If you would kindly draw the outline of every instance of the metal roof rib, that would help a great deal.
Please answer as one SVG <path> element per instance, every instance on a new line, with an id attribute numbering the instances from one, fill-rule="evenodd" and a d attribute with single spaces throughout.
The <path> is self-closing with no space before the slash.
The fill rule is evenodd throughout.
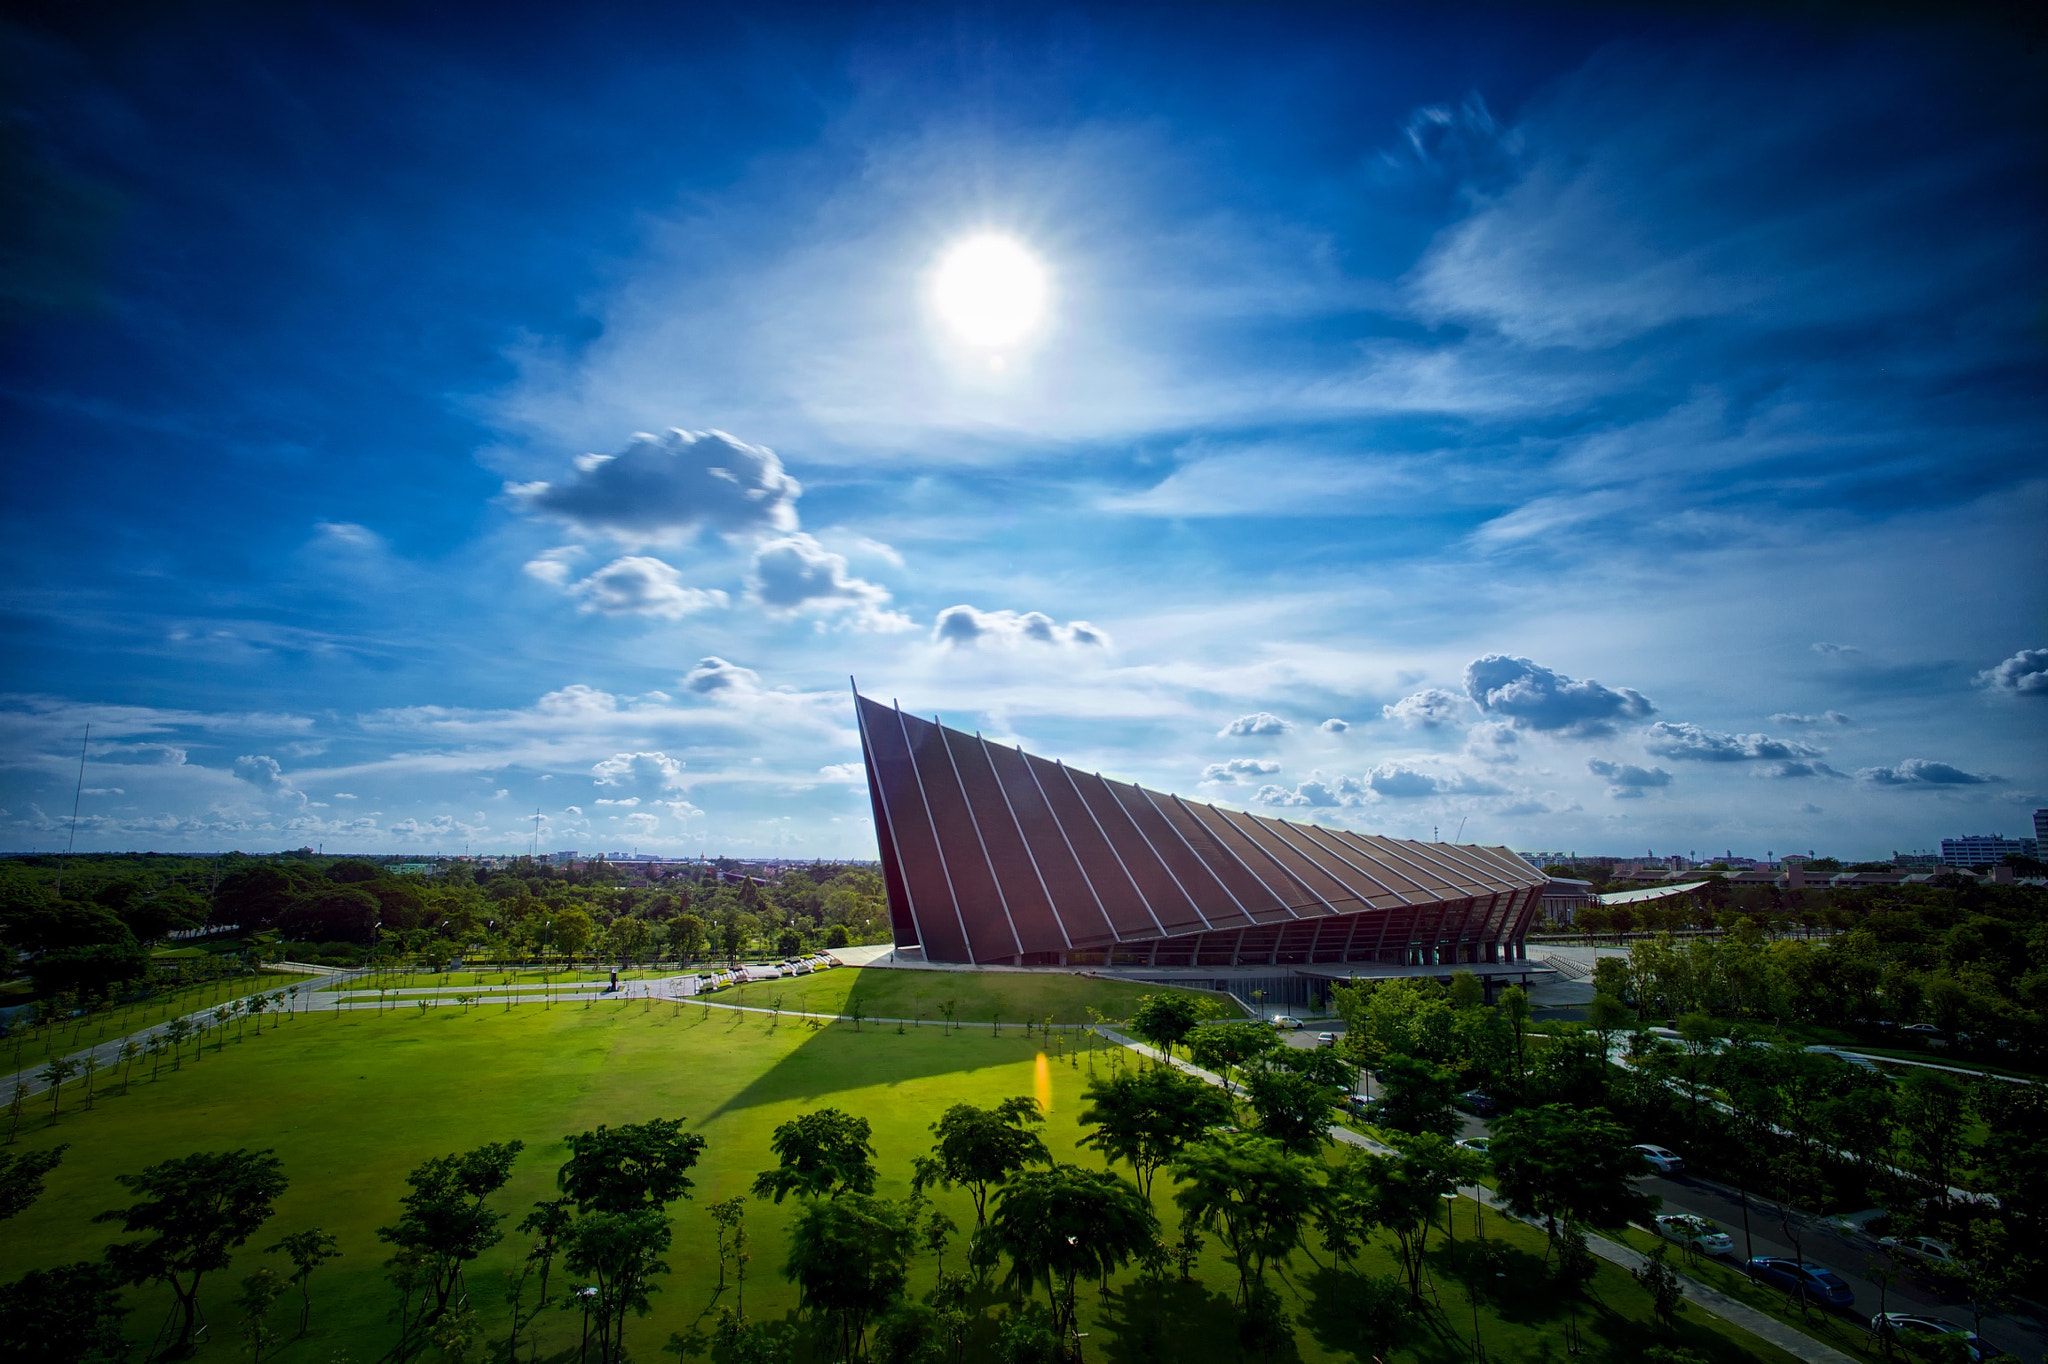
<path id="1" fill-rule="evenodd" d="M 1024 947 L 1002 885 L 1002 878 L 990 856 L 973 800 L 960 773 L 957 760 L 947 739 L 945 727 L 935 716 L 934 723 L 941 747 L 946 752 L 956 785 L 960 788 L 962 805 L 966 810 L 992 884 L 1008 925 L 1018 957 L 1023 955 Z"/>
<path id="2" fill-rule="evenodd" d="M 902 854 L 896 838 L 895 827 L 896 815 L 888 809 L 887 784 L 881 780 L 869 736 L 866 713 L 860 702 L 865 699 L 856 692 L 856 718 L 873 797 L 881 807 L 887 827 L 891 853 L 897 867 L 897 879 L 903 888 L 905 907 L 911 918 L 913 930 L 918 934 L 920 948 L 923 942 L 923 933 L 908 875 L 905 871 Z"/>
<path id="3" fill-rule="evenodd" d="M 915 758 L 906 718 L 899 705 L 895 710 L 911 769 L 932 835 L 935 851 L 960 930 L 969 965 L 975 962 L 976 956 L 957 892 L 954 886 L 945 855 L 944 847 Z"/>
<path id="4" fill-rule="evenodd" d="M 975 737 L 989 763 L 991 773 L 1010 819 L 1038 880 L 1054 922 L 1067 946 L 1072 948 L 1072 938 L 1060 914 L 1059 909 L 1014 809 L 998 775 L 994 773 L 993 757 L 989 755 L 987 741 L 978 731 Z"/>

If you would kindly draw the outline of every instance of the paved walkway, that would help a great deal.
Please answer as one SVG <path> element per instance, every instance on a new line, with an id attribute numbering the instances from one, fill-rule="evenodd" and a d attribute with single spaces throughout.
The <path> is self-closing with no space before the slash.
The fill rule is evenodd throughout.
<path id="1" fill-rule="evenodd" d="M 1686 1300 L 1811 1364 L 1860 1364 L 1853 1357 L 1824 1344 L 1771 1316 L 1680 1273 L 1679 1281 Z M 1150 1058 L 1166 1060 L 1178 1070 L 1221 1088 L 1222 1077 L 1181 1060 L 1164 1057 L 1158 1050 L 1106 1026 L 1095 1029 L 1104 1037 Z M 1589 1233 L 1586 1237 L 1587 1248 L 1598 1257 L 1632 1272 L 1648 1262 L 1644 1255 L 1611 1239 Z M 1509 1211 L 1499 1196 L 1482 1184 L 1459 1189 L 1459 1195 L 1475 1199 L 1490 1209 L 1540 1228 L 1541 1220 L 1521 1217 Z M 1329 1135 L 1339 1143 L 1363 1148 L 1378 1154 L 1396 1154 L 1394 1149 L 1341 1125 L 1331 1125 Z"/>

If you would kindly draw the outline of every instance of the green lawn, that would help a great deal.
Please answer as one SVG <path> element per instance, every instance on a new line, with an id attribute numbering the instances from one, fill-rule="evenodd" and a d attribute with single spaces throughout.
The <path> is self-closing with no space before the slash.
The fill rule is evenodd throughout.
<path id="1" fill-rule="evenodd" d="M 316 979 L 296 973 L 261 972 L 223 977 L 218 980 L 167 991 L 150 998 L 97 1011 L 47 1027 L 24 1031 L 0 1041 L 0 1073 L 41 1066 L 53 1056 L 65 1055 L 211 1005 L 262 991 L 300 988 L 302 1000 Z"/>
<path id="2" fill-rule="evenodd" d="M 635 1357 L 656 1362 L 670 1333 L 708 1323 L 717 1275 L 705 1203 L 742 1191 L 770 1160 L 766 1143 L 774 1125 L 812 1107 L 834 1104 L 871 1121 L 886 1195 L 904 1195 L 911 1158 L 929 1147 L 928 1126 L 948 1104 L 1033 1093 L 1040 1040 L 1011 1024 L 957 1028 L 809 1023 L 696 1006 L 608 1000 L 560 1005 L 307 1014 L 164 1075 L 50 1123 L 36 1116 L 15 1149 L 70 1144 L 45 1196 L 0 1236 L 0 1278 L 98 1253 L 113 1236 L 91 1216 L 126 1201 L 113 1176 L 192 1151 L 274 1147 L 293 1182 L 272 1221 L 202 1293 L 214 1327 L 201 1359 L 238 1359 L 231 1296 L 277 1237 L 319 1224 L 340 1238 L 344 1256 L 314 1278 L 314 1335 L 267 1357 L 289 1364 L 374 1360 L 393 1344 L 377 1227 L 394 1220 L 406 1171 L 426 1157 L 513 1138 L 528 1146 L 497 1206 L 516 1217 L 551 1189 L 565 1134 L 602 1124 L 679 1116 L 708 1139 L 693 1198 L 672 1207 L 678 1234 L 653 1314 L 631 1328 Z M 1083 1293 L 1091 1360 L 1235 1360 L 1228 1294 L 1235 1276 L 1212 1240 L 1192 1284 L 1145 1284 L 1125 1275 L 1109 1299 Z M 973 1009 L 1018 1018 L 1123 1012 L 1139 990 L 1073 977 L 974 976 L 844 969 L 784 985 L 784 1007 L 858 1002 L 869 1017 L 889 1013 L 940 985 Z M 1480 1316 L 1485 1348 L 1494 1359 L 1561 1359 L 1566 1309 L 1540 1273 L 1541 1235 L 1489 1215 L 1489 1233 L 1506 1247 Z M 1382 1352 L 1359 1308 L 1359 1275 L 1391 1272 L 1391 1256 L 1378 1249 L 1351 1269 L 1302 1251 L 1285 1268 L 1281 1284 L 1302 1361 L 1365 1359 Z M 1579 1316 L 1589 1358 L 1634 1361 L 1656 1337 L 1644 1324 L 1648 1301 L 1627 1277 L 1605 1266 Z M 1432 1269 L 1437 1310 L 1414 1333 L 1399 1357 L 1442 1363 L 1471 1357 L 1471 1311 L 1442 1253 Z M 790 1208 L 750 1204 L 754 1252 L 745 1305 L 755 1319 L 793 1311 L 795 1294 L 779 1275 Z M 1105 1046 L 1050 1063 L 1049 1145 L 1063 1157 L 1094 1163 L 1075 1147 L 1080 1091 L 1093 1069 L 1134 1063 L 1127 1053 Z M 514 1234 L 469 1271 L 470 1301 L 495 1331 L 503 1319 L 502 1290 L 525 1247 Z M 1787 1358 L 1694 1312 L 1680 1328 L 1679 1342 L 1713 1361 Z M 153 1288 L 132 1293 L 131 1333 L 145 1342 L 163 1318 L 168 1296 Z M 543 1357 L 574 1358 L 578 1318 L 558 1311 L 546 1319 Z M 965 1194 L 941 1196 L 963 1227 L 973 1220 Z M 1459 1255 L 1470 1253 L 1471 1207 L 1460 1213 Z M 915 1289 L 931 1285 L 930 1258 L 916 1266 Z M 1165 1178 L 1159 1188 L 1163 1221 L 1173 1222 Z"/>

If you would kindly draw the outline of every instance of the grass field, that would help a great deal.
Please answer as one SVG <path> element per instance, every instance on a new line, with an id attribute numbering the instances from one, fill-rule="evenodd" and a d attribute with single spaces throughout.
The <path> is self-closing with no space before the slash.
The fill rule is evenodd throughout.
<path id="1" fill-rule="evenodd" d="M 95 1012 L 42 1029 L 24 1030 L 0 1042 L 0 1073 L 41 1066 L 53 1056 L 65 1055 L 216 1003 L 264 991 L 300 989 L 302 1000 L 317 979 L 294 973 L 258 972 L 246 975 L 225 976 L 217 980 L 173 990 L 145 999 Z"/>
<path id="2" fill-rule="evenodd" d="M 910 1159 L 929 1147 L 928 1126 L 948 1104 L 1032 1093 L 1040 1041 L 1018 1028 L 813 1024 L 699 1006 L 607 1001 L 540 1007 L 308 1014 L 81 1111 L 28 1125 L 15 1150 L 70 1145 L 46 1195 L 0 1236 L 0 1278 L 97 1254 L 114 1237 L 91 1217 L 127 1201 L 113 1177 L 190 1151 L 273 1147 L 292 1181 L 273 1219 L 202 1292 L 213 1327 L 201 1359 L 240 1358 L 231 1302 L 238 1279 L 275 1258 L 260 1248 L 315 1224 L 339 1236 L 344 1256 L 314 1277 L 313 1335 L 266 1357 L 288 1364 L 376 1360 L 395 1339 L 376 1228 L 395 1219 L 405 1173 L 426 1157 L 513 1138 L 527 1143 L 510 1185 L 493 1203 L 516 1218 L 552 1188 L 567 1134 L 602 1124 L 678 1116 L 708 1139 L 692 1199 L 671 1208 L 678 1232 L 654 1311 L 630 1331 L 635 1357 L 655 1361 L 671 1333 L 705 1324 L 719 1297 L 707 1202 L 739 1192 L 771 1161 L 766 1142 L 774 1125 L 817 1105 L 837 1105 L 872 1122 L 885 1196 L 906 1194 Z M 1192 1284 L 1147 1284 L 1125 1275 L 1109 1298 L 1082 1294 L 1090 1360 L 1235 1360 L 1231 1268 L 1211 1241 Z M 1566 1309 L 1539 1270 L 1541 1234 L 1488 1216 L 1501 1260 L 1478 1319 L 1486 1353 L 1494 1359 L 1562 1359 Z M 1358 1315 L 1359 1275 L 1391 1273 L 1392 1257 L 1380 1249 L 1349 1270 L 1304 1250 L 1285 1267 L 1280 1283 L 1304 1362 L 1386 1357 Z M 1124 1010 L 1123 988 L 1069 977 L 949 977 L 954 997 L 1005 1017 Z M 1646 1326 L 1649 1302 L 1629 1278 L 1605 1265 L 1579 1318 L 1588 1358 L 1635 1361 L 1659 1336 Z M 754 1202 L 747 1218 L 754 1249 L 745 1307 L 756 1320 L 793 1311 L 795 1294 L 779 1275 L 790 1208 Z M 1473 1357 L 1471 1307 L 1439 1252 L 1432 1313 L 1398 1357 L 1444 1363 Z M 873 1017 L 929 991 L 928 973 L 847 970 L 797 982 L 812 1005 L 855 1000 Z M 1075 1147 L 1080 1093 L 1093 1068 L 1135 1062 L 1108 1046 L 1051 1064 L 1047 1141 L 1061 1158 L 1096 1163 Z M 525 1246 L 511 1235 L 470 1269 L 471 1302 L 502 1343 L 503 1289 Z M 1675 1342 L 1713 1361 L 1787 1357 L 1691 1312 Z M 130 1333 L 145 1343 L 163 1319 L 169 1298 L 150 1288 L 131 1293 Z M 542 1358 L 574 1359 L 578 1317 L 554 1311 L 544 1323 Z M 940 1198 L 956 1221 L 971 1226 L 972 1206 L 961 1193 Z M 1461 1203 L 1458 1254 L 1469 1255 L 1472 1205 Z M 934 1268 L 928 1256 L 916 1266 L 914 1289 L 929 1288 Z M 1168 1179 L 1160 1180 L 1161 1219 L 1172 1226 Z"/>

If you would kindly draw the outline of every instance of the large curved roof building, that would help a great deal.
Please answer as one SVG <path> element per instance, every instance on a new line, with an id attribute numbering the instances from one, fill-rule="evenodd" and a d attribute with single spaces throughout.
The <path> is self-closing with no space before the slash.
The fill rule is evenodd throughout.
<path id="1" fill-rule="evenodd" d="M 896 947 L 935 962 L 1015 965 L 1245 968 L 1375 963 L 1410 968 L 1522 961 L 1523 939 L 1547 878 L 1505 848 L 1398 840 L 1229 810 L 1085 773 L 855 695 Z"/>

